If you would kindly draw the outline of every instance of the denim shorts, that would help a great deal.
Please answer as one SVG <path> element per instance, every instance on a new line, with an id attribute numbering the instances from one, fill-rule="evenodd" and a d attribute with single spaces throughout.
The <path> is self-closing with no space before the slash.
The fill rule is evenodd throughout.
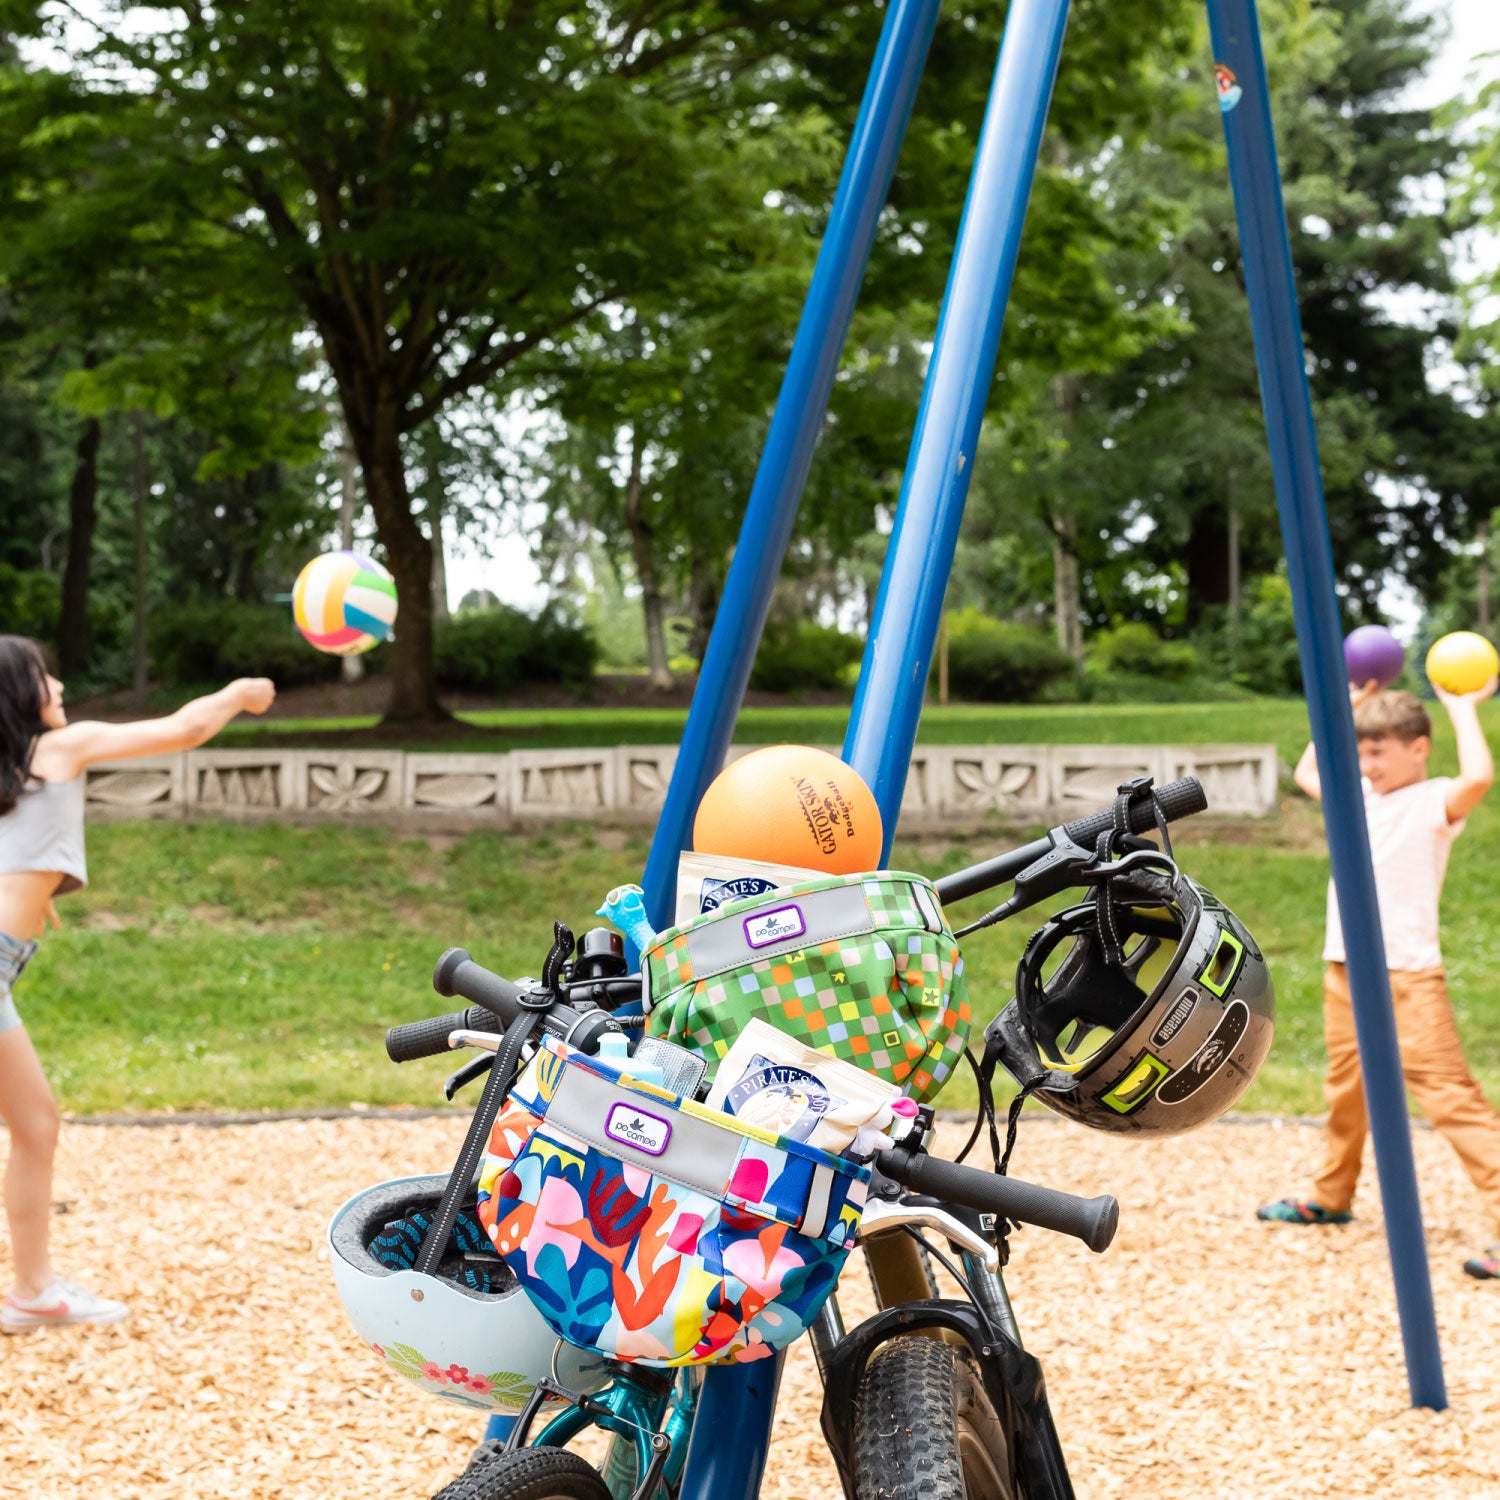
<path id="1" fill-rule="evenodd" d="M 0 1033 L 20 1027 L 22 1022 L 11 994 L 11 987 L 37 950 L 38 942 L 18 940 L 0 931 Z"/>

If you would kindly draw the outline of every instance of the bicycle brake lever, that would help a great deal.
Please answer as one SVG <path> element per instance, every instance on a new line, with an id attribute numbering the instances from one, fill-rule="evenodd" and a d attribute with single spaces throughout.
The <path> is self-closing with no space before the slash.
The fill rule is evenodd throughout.
<path id="1" fill-rule="evenodd" d="M 1080 872 L 1080 882 L 1092 885 L 1115 878 L 1141 867 L 1160 869 L 1164 866 L 1174 868 L 1173 861 L 1154 844 L 1146 840 L 1132 838 L 1130 842 L 1137 846 L 1118 858 L 1104 862 L 1096 863 L 1090 868 Z"/>
<path id="2" fill-rule="evenodd" d="M 1080 884 L 1079 874 L 1097 859 L 1093 852 L 1076 843 L 1062 826 L 1049 831 L 1049 850 L 1015 876 L 1012 895 L 976 921 L 959 930 L 955 935 L 960 937 L 997 923 L 1029 907 L 1070 886 Z"/>
<path id="3" fill-rule="evenodd" d="M 480 1057 L 473 1059 L 452 1074 L 444 1081 L 444 1096 L 451 1102 L 459 1091 L 468 1084 L 488 1072 L 492 1067 L 495 1059 L 492 1053 L 484 1053 Z"/>

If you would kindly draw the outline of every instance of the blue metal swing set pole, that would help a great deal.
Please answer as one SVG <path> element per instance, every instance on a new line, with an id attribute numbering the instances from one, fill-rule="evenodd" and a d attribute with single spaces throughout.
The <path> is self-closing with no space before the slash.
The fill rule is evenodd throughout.
<path id="1" fill-rule="evenodd" d="M 970 479 L 1069 11 L 1069 0 L 1012 0 L 979 144 L 877 599 L 869 622 L 866 649 L 842 755 L 872 787 L 885 829 L 882 862 L 889 858 Z"/>
<path id="2" fill-rule="evenodd" d="M 648 914 L 658 929 L 671 922 L 678 855 L 687 845 L 702 792 L 723 765 L 789 539 L 866 268 L 936 24 L 940 0 L 891 0 L 726 582 L 642 880 Z"/>
<path id="3" fill-rule="evenodd" d="M 725 758 L 826 411 L 841 355 L 937 22 L 940 0 L 890 0 L 882 30 L 721 600 L 642 880 L 648 914 L 658 929 L 671 922 L 678 854 L 687 844 L 699 800 Z M 680 1494 L 683 1500 L 755 1500 L 766 1458 L 782 1361 L 778 1359 L 710 1369 L 705 1377 Z M 485 1436 L 503 1439 L 511 1420 L 494 1417 Z"/>
<path id="4" fill-rule="evenodd" d="M 866 268 L 937 21 L 940 0 L 891 0 L 733 558 L 643 876 L 646 909 L 658 929 L 672 921 L 677 863 L 704 791 L 723 763 L 787 546 Z M 704 1375 L 680 1491 L 681 1500 L 756 1500 L 768 1453 L 783 1358 L 710 1368 Z"/>
<path id="5" fill-rule="evenodd" d="M 1413 1405 L 1441 1409 L 1447 1404 L 1398 1043 L 1385 957 L 1341 641 L 1340 615 L 1261 39 L 1254 0 L 1207 0 L 1215 59 L 1233 75 L 1221 80 L 1220 97 L 1270 452 L 1322 794 L 1330 859 L 1344 929 L 1357 1038 Z"/>

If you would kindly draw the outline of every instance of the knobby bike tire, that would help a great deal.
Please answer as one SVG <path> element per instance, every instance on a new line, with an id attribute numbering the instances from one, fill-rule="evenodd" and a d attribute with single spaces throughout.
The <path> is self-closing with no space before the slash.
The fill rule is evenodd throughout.
<path id="1" fill-rule="evenodd" d="M 564 1449 L 526 1448 L 512 1454 L 481 1451 L 467 1470 L 435 1495 L 432 1500 L 611 1500 L 609 1489 L 596 1469 L 580 1456 Z"/>
<path id="2" fill-rule="evenodd" d="M 931 1338 L 911 1336 L 898 1339 L 879 1350 L 865 1371 L 856 1400 L 854 1446 L 856 1500 L 1017 1500 L 1004 1424 L 991 1403 L 974 1363 L 959 1349 Z"/>

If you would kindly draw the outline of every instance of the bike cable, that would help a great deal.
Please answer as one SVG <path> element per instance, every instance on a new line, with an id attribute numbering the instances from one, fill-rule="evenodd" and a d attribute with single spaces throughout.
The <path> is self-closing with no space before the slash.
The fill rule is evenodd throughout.
<path id="1" fill-rule="evenodd" d="M 972 1285 L 965 1274 L 957 1267 L 949 1257 L 935 1247 L 914 1225 L 904 1225 L 903 1231 L 918 1243 L 924 1251 L 941 1265 L 963 1290 L 972 1305 L 983 1320 L 988 1333 L 990 1344 L 997 1345 L 1000 1341 L 1000 1336 L 984 1306 L 977 1296 Z"/>

